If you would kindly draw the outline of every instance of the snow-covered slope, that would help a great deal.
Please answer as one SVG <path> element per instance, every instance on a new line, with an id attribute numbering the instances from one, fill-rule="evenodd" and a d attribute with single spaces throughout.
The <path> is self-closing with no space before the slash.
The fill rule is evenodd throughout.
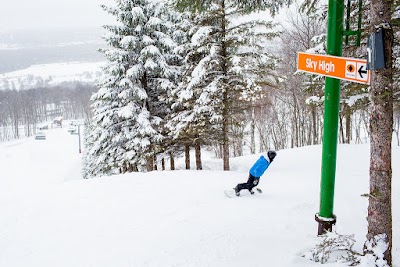
<path id="1" fill-rule="evenodd" d="M 58 63 L 50 64 L 34 65 L 25 69 L 6 73 L 0 75 L 0 89 L 28 89 L 39 86 L 50 85 L 55 85 L 64 82 L 74 81 L 87 82 L 95 82 L 102 74 L 101 67 L 105 62 L 68 62 L 66 63 Z"/>
<path id="2" fill-rule="evenodd" d="M 321 266 L 302 257 L 316 242 L 317 224 L 313 218 L 319 207 L 319 193 L 321 146 L 315 146 L 279 151 L 276 159 L 261 180 L 260 185 L 264 194 L 251 195 L 244 193 L 242 197 L 230 199 L 224 196 L 223 191 L 246 180 L 248 169 L 259 155 L 233 158 L 231 162 L 233 171 L 223 173 L 221 161 L 203 151 L 204 171 L 183 170 L 183 159 L 178 161 L 179 170 L 138 173 L 84 180 L 80 178 L 81 156 L 78 152 L 78 136 L 67 134 L 67 128 L 49 130 L 45 141 L 29 139 L 0 144 L 0 266 L 80 267 L 93 266 L 228 266 Z M 354 234 L 357 241 L 355 248 L 361 250 L 366 234 L 367 199 L 360 194 L 368 192 L 368 145 L 339 145 L 338 155 L 335 200 L 335 213 L 338 219 L 336 230 L 342 234 Z M 393 162 L 393 243 L 394 267 L 400 267 L 400 166 L 395 163 L 400 161 L 400 147 L 394 147 Z M 337 262 L 327 266 L 347 266 Z"/>

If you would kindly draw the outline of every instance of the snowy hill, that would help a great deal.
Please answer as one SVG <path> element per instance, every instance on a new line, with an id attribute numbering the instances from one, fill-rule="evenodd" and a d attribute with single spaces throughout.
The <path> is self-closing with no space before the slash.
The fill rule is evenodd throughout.
<path id="1" fill-rule="evenodd" d="M 0 75 L 0 89 L 10 89 L 14 88 L 19 90 L 22 89 L 28 89 L 39 86 L 52 85 L 56 85 L 63 82 L 73 81 L 88 82 L 95 82 L 102 74 L 100 67 L 105 63 L 103 62 L 69 62 L 65 63 L 60 63 L 36 65 L 31 66 L 25 69 L 6 73 Z"/>
<path id="2" fill-rule="evenodd" d="M 75 28 L 33 29 L 17 30 L 11 30 L 4 32 L 0 32 L 0 69 L 0 90 L 8 88 L 23 89 L 27 89 L 37 86 L 54 85 L 66 81 L 70 81 L 93 82 L 100 74 L 99 66 L 105 59 L 102 53 L 97 52 L 99 48 L 104 47 L 104 41 L 100 38 L 104 32 L 101 27 L 81 27 Z"/>
<path id="3" fill-rule="evenodd" d="M 319 207 L 319 194 L 321 146 L 315 146 L 279 151 L 277 157 L 260 182 L 263 194 L 250 195 L 243 193 L 243 197 L 230 199 L 224 196 L 223 191 L 247 179 L 247 171 L 259 155 L 253 155 L 232 159 L 232 172 L 222 172 L 222 161 L 214 159 L 204 151 L 203 171 L 182 171 L 183 159 L 176 163 L 182 170 L 138 173 L 84 180 L 80 176 L 81 156 L 78 152 L 78 136 L 68 134 L 67 128 L 47 130 L 47 140 L 36 140 L 32 138 L 0 144 L 0 266 L 80 267 L 93 266 L 230 266 L 321 266 L 301 257 L 316 244 L 317 223 L 313 219 Z M 354 234 L 357 242 L 354 248 L 361 250 L 366 234 L 367 198 L 360 196 L 368 191 L 369 145 L 340 145 L 338 152 L 335 204 L 335 213 L 338 219 L 336 230 L 342 234 Z M 395 163 L 400 161 L 400 147 L 394 147 L 393 162 L 393 243 L 394 267 L 400 267 L 400 166 Z M 339 263 L 331 263 L 326 266 L 347 266 Z"/>

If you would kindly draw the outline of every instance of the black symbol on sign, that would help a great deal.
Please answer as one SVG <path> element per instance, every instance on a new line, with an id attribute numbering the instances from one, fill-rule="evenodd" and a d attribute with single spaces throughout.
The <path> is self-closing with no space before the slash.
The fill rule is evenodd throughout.
<path id="1" fill-rule="evenodd" d="M 365 65 L 361 65 L 358 71 L 359 74 L 361 78 L 364 78 L 362 74 L 366 74 L 369 72 L 367 70 L 363 70 L 364 66 Z"/>
<path id="2" fill-rule="evenodd" d="M 349 72 L 353 72 L 355 70 L 354 65 L 349 64 L 347 67 L 347 71 Z"/>

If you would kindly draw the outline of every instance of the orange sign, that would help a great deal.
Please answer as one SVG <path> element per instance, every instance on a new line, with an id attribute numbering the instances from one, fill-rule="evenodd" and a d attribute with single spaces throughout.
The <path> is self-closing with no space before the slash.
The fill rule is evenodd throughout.
<path id="1" fill-rule="evenodd" d="M 315 54 L 311 54 L 299 52 L 298 57 L 297 67 L 299 71 L 331 77 L 365 84 L 370 84 L 370 71 L 366 69 L 367 61 L 362 59 L 348 58 L 342 57 L 338 57 L 326 55 Z"/>

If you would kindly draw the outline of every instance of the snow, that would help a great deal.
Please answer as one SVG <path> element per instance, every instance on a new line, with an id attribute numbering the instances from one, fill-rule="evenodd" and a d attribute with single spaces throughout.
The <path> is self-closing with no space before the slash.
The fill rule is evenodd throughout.
<path id="1" fill-rule="evenodd" d="M 141 53 L 144 55 L 148 56 L 151 55 L 160 55 L 160 53 L 159 49 L 155 46 L 154 45 L 150 45 L 142 49 Z"/>
<path id="2" fill-rule="evenodd" d="M 305 100 L 306 104 L 310 105 L 311 104 L 316 104 L 323 103 L 324 99 L 324 97 L 314 96 L 312 96 L 310 97 Z"/>
<path id="3" fill-rule="evenodd" d="M 66 127 L 46 131 L 47 140 L 36 140 L 29 138 L 0 144 L 0 266 L 82 267 L 91 266 L 230 266 L 321 266 L 302 257 L 317 243 L 317 224 L 314 220 L 314 214 L 318 212 L 321 152 L 321 145 L 279 151 L 275 160 L 259 182 L 264 193 L 251 195 L 243 191 L 243 197 L 230 199 L 224 195 L 224 191 L 247 179 L 249 169 L 260 155 L 251 155 L 231 159 L 231 172 L 222 172 L 222 159 L 214 159 L 211 153 L 202 150 L 203 171 L 183 170 L 184 162 L 182 158 L 176 161 L 179 170 L 129 174 L 84 180 L 80 174 L 82 156 L 78 152 L 78 136 L 69 134 Z M 344 234 L 353 234 L 356 241 L 355 249 L 361 251 L 366 236 L 368 199 L 360 195 L 368 192 L 369 166 L 369 144 L 355 145 L 339 145 L 338 152 L 334 213 L 337 217 L 336 232 Z M 393 267 L 400 267 L 400 165 L 400 147 L 393 146 Z M 330 263 L 326 266 L 348 266 L 343 263 Z"/>
<path id="4" fill-rule="evenodd" d="M 104 62 L 68 62 L 64 63 L 44 64 L 37 65 L 33 65 L 25 69 L 15 71 L 2 74 L 0 74 L 0 89 L 3 89 L 2 84 L 6 82 L 11 83 L 15 83 L 17 90 L 22 86 L 26 89 L 36 85 L 37 80 L 42 80 L 49 84 L 55 85 L 65 81 L 72 81 L 93 82 L 102 75 L 101 67 L 106 63 Z"/>
<path id="5" fill-rule="evenodd" d="M 138 38 L 134 36 L 125 36 L 125 38 L 124 36 L 120 42 L 121 46 L 125 48 L 129 48 L 130 45 L 134 46 L 138 41 Z"/>
<path id="6" fill-rule="evenodd" d="M 376 246 L 372 246 L 373 241 L 370 241 L 366 242 L 366 249 L 367 249 L 374 252 L 373 254 L 377 256 L 378 260 L 376 260 L 378 267 L 389 267 L 387 263 L 383 260 L 384 256 L 384 252 L 387 250 L 388 246 L 389 245 L 385 242 L 386 236 L 385 234 L 381 234 L 374 237 L 374 243 L 376 243 Z M 364 258 L 366 264 L 372 264 L 368 261 L 372 261 L 373 264 L 375 260 L 372 255 L 367 255 L 370 257 L 365 257 L 365 260 Z"/>
<path id="7" fill-rule="evenodd" d="M 345 101 L 350 107 L 355 105 L 355 103 L 359 100 L 364 98 L 368 98 L 369 96 L 369 94 L 365 93 L 367 94 L 362 94 L 351 96 L 347 99 Z"/>
<path id="8" fill-rule="evenodd" d="M 204 39 L 213 31 L 212 27 L 202 27 L 192 36 L 191 40 L 191 44 L 194 46 L 199 46 Z"/>

